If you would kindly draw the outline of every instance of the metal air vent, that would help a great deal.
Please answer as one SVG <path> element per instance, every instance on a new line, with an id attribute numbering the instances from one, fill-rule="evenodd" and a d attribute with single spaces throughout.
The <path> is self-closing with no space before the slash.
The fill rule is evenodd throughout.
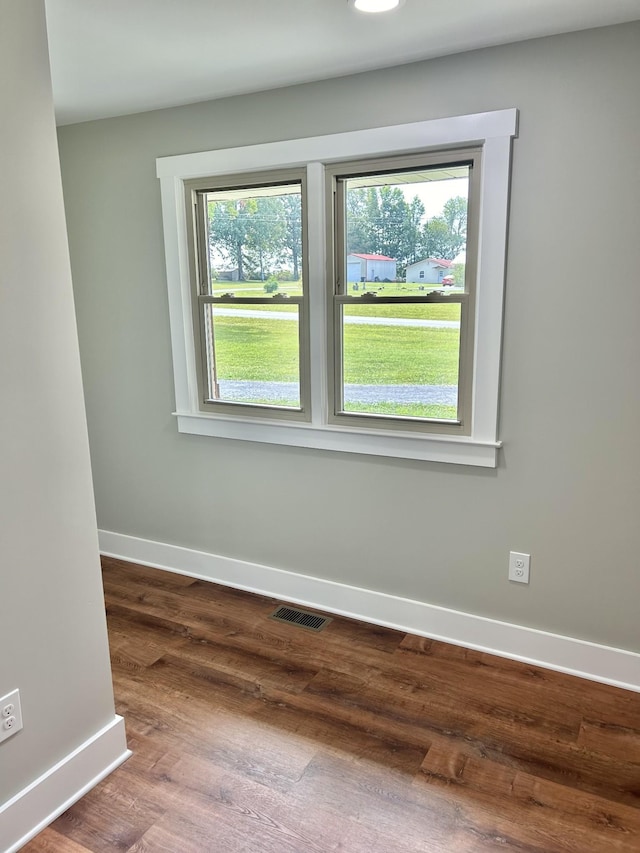
<path id="1" fill-rule="evenodd" d="M 313 613 L 288 606 L 281 605 L 268 617 L 278 621 L 287 622 L 312 631 L 320 631 L 333 620 L 328 617 L 320 616 Z"/>

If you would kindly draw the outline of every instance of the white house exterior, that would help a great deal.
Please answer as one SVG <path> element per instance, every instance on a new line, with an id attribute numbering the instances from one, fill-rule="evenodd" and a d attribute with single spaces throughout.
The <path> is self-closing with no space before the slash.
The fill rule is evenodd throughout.
<path id="1" fill-rule="evenodd" d="M 440 284 L 443 278 L 452 272 L 453 262 L 448 260 L 442 259 L 427 258 L 406 266 L 406 283 Z"/>
<path id="2" fill-rule="evenodd" d="M 388 280 L 395 281 L 397 273 L 396 264 L 396 260 L 387 256 L 374 254 L 352 253 L 347 256 L 347 282 L 354 282 L 366 281 L 371 282 Z"/>

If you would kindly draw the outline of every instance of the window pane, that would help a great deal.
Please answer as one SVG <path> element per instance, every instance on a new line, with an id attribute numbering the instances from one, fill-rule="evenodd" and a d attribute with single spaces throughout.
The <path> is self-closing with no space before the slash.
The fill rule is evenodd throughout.
<path id="1" fill-rule="evenodd" d="M 459 368 L 461 304 L 451 303 L 346 304 L 342 306 L 343 370 L 343 412 L 348 413 L 364 413 L 387 416 L 451 420 L 457 419 Z"/>
<path id="2" fill-rule="evenodd" d="M 367 175 L 344 179 L 344 194 L 346 230 L 344 267 L 347 293 L 356 295 L 370 291 L 386 296 L 403 296 L 423 294 L 440 287 L 464 288 L 468 196 L 470 165 L 453 165 L 448 167 L 414 169 L 390 174 Z"/>
<path id="3" fill-rule="evenodd" d="M 207 338 L 207 364 L 209 383 L 209 399 L 227 402 L 249 403 L 300 409 L 299 343 L 299 306 L 295 304 L 276 305 L 272 304 L 242 305 L 206 304 L 205 309 L 205 330 Z"/>
<path id="4" fill-rule="evenodd" d="M 294 184 L 210 191 L 205 193 L 208 224 L 209 265 L 211 274 L 211 294 L 217 296 L 227 293 L 240 297 L 256 297 L 275 294 L 302 295 L 302 225 L 301 184 Z"/>

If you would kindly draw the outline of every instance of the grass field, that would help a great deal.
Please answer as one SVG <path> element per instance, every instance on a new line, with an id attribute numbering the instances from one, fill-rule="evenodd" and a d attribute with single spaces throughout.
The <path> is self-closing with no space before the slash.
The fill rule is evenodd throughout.
<path id="1" fill-rule="evenodd" d="M 349 413 L 362 413 L 384 415 L 393 415 L 399 417 L 410 417 L 428 419 L 447 419 L 454 420 L 457 415 L 456 407 L 436 404 L 421 404 L 415 403 L 411 404 L 385 403 L 363 404 L 351 403 L 344 409 Z"/>
<path id="2" fill-rule="evenodd" d="M 344 380 L 347 385 L 458 385 L 459 329 L 346 323 L 344 327 Z M 265 305 L 237 305 L 237 316 L 218 316 L 215 321 L 216 360 L 219 379 L 265 382 L 298 382 L 298 323 L 280 319 L 242 317 L 243 308 L 267 312 L 271 310 L 297 312 L 297 306 L 276 300 Z M 399 318 L 411 320 L 460 321 L 460 303 L 429 304 L 349 304 L 345 309 L 345 315 L 356 317 Z M 403 403 L 391 400 L 377 403 L 349 403 L 348 411 L 418 417 L 455 418 L 455 407 L 435 404 Z M 235 291 L 236 296 L 264 296 L 258 281 Z M 292 405 L 292 401 L 256 398 L 253 402 L 267 402 L 271 404 Z M 216 284 L 216 295 L 230 290 Z"/>
<path id="3" fill-rule="evenodd" d="M 298 323 L 289 321 L 262 319 L 248 319 L 232 317 L 221 317 L 215 320 L 215 337 L 217 370 L 219 379 L 238 380 L 284 382 L 297 382 L 299 353 L 298 338 Z"/>

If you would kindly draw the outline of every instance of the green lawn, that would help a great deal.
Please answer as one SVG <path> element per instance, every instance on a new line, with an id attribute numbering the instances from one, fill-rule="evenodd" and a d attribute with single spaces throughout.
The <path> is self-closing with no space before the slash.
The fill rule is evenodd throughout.
<path id="1" fill-rule="evenodd" d="M 458 380 L 459 330 L 454 328 L 433 328 L 346 323 L 344 330 L 344 379 L 347 384 L 384 385 L 456 385 Z M 297 306 L 276 299 L 266 305 L 237 305 L 237 316 L 220 316 L 215 321 L 216 359 L 219 379 L 282 382 L 298 382 L 298 323 L 276 319 L 242 317 L 243 310 L 277 311 L 296 312 Z M 460 303 L 421 304 L 350 304 L 344 309 L 348 315 L 362 317 L 395 317 L 399 318 L 454 321 L 460 319 Z M 385 402 L 372 404 L 348 404 L 349 411 L 429 418 L 456 418 L 455 407 L 431 404 L 402 404 Z M 248 283 L 246 289 L 234 291 L 237 296 L 264 296 L 258 283 Z M 293 400 L 256 400 L 274 405 L 296 405 Z M 230 291 L 230 287 L 216 283 L 215 294 Z M 296 289 L 296 283 L 284 285 Z"/>
<path id="2" fill-rule="evenodd" d="M 216 360 L 219 379 L 288 382 L 298 382 L 298 324 L 293 321 L 228 317 L 221 317 L 215 320 L 215 334 Z"/>
<path id="3" fill-rule="evenodd" d="M 455 420 L 457 416 L 456 407 L 434 404 L 420 404 L 372 403 L 365 404 L 359 403 L 349 403 L 345 408 L 346 413 L 362 413 L 384 415 L 390 415 L 428 419 L 446 419 Z"/>
<path id="4" fill-rule="evenodd" d="M 350 304 L 348 309 L 350 314 L 359 316 L 402 317 L 441 320 L 460 320 L 460 303 L 451 302 L 416 305 L 370 304 Z M 248 309 L 293 312 L 297 310 L 295 305 L 287 304 L 286 300 L 272 298 L 265 293 L 259 281 L 240 284 L 215 282 L 213 295 L 218 296 L 228 292 L 233 293 L 238 298 L 266 298 L 270 300 L 266 305 L 238 305 L 237 310 Z M 371 283 L 365 283 L 367 292 L 376 291 L 385 296 L 428 295 L 429 291 L 438 288 L 434 286 L 420 292 L 417 284 L 408 285 L 397 283 L 382 285 Z M 281 283 L 279 294 L 302 295 L 300 282 Z M 442 291 L 448 293 L 456 292 L 447 288 Z M 358 296 L 362 291 L 354 294 L 350 290 L 350 295 Z"/>
<path id="5" fill-rule="evenodd" d="M 344 334 L 344 381 L 350 384 L 414 384 L 455 385 L 458 380 L 458 331 L 453 329 L 441 329 L 402 327 L 345 325 Z"/>
<path id="6" fill-rule="evenodd" d="M 344 337 L 345 382 L 356 384 L 456 384 L 458 369 L 458 332 L 454 329 L 442 329 L 357 325 L 346 325 Z M 280 320 L 221 317 L 216 320 L 216 353 L 219 379 L 270 381 L 298 381 L 298 331 L 296 322 Z"/>
<path id="7" fill-rule="evenodd" d="M 348 313 L 353 316 L 369 316 L 415 318 L 437 320 L 460 320 L 460 303 L 446 303 L 397 304 L 348 304 Z"/>

